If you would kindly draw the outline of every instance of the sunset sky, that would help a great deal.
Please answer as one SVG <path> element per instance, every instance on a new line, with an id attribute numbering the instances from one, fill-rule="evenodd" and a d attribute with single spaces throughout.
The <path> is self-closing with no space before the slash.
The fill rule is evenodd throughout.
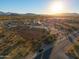
<path id="1" fill-rule="evenodd" d="M 24 13 L 35 13 L 39 14 L 48 13 L 51 11 L 49 10 L 51 9 L 52 10 L 54 2 L 57 1 L 61 1 L 65 6 L 63 7 L 66 7 L 65 12 L 69 12 L 78 13 L 79 11 L 79 0 L 0 0 L 0 11 L 7 12 L 11 12 Z M 51 4 L 51 8 L 50 8 L 50 6 Z"/>

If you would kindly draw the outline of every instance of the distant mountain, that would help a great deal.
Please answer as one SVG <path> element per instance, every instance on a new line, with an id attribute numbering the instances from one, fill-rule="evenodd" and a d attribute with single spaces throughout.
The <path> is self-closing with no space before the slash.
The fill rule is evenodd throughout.
<path id="1" fill-rule="evenodd" d="M 39 14 L 29 13 L 21 14 L 9 12 L 4 12 L 0 11 L 0 16 L 8 16 L 9 15 L 14 16 L 18 15 L 27 16 L 32 16 L 41 15 L 45 16 L 43 14 Z M 63 13 L 60 15 L 56 15 L 59 16 L 79 16 L 79 14 L 77 13 Z"/>
<path id="2" fill-rule="evenodd" d="M 18 15 L 29 16 L 36 16 L 38 14 L 31 13 L 21 14 L 9 12 L 4 12 L 0 11 L 0 16 L 5 16 L 6 14 L 6 16 L 11 15 L 15 16 L 13 15 Z"/>
<path id="3" fill-rule="evenodd" d="M 5 15 L 20 15 L 18 13 L 14 13 L 9 12 L 5 13 Z"/>
<path id="4" fill-rule="evenodd" d="M 5 16 L 12 15 L 20 15 L 17 13 L 5 12 L 0 11 L 0 16 L 4 16 L 7 15 Z"/>
<path id="5" fill-rule="evenodd" d="M 79 14 L 77 13 L 62 13 L 63 16 L 79 16 Z"/>
<path id="6" fill-rule="evenodd" d="M 1 11 L 0 10 L 0 15 L 5 15 L 5 13 Z"/>
<path id="7" fill-rule="evenodd" d="M 22 15 L 29 16 L 36 16 L 38 14 L 31 13 L 27 13 Z"/>

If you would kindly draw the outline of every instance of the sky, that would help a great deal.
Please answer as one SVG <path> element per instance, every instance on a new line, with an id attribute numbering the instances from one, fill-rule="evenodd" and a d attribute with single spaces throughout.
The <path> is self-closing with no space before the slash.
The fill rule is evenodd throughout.
<path id="1" fill-rule="evenodd" d="M 10 12 L 21 13 L 35 13 L 40 14 L 47 13 L 49 10 L 50 3 L 52 5 L 55 0 L 5 0 L 0 0 L 0 11 L 6 12 Z M 57 1 L 62 1 L 64 4 L 65 2 L 65 4 L 67 8 L 67 12 L 71 12 L 78 13 L 79 11 L 79 6 L 78 8 L 79 4 L 79 0 L 56 0 Z"/>

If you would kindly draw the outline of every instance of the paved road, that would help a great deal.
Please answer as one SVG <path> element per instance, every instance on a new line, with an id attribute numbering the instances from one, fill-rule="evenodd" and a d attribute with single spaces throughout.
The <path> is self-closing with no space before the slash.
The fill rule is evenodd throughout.
<path id="1" fill-rule="evenodd" d="M 70 38 L 71 38 L 72 41 L 76 39 L 77 37 L 78 36 L 79 36 L 78 32 L 76 31 L 75 30 L 72 34 L 68 35 L 68 37 L 69 38 L 64 38 L 64 40 L 59 42 L 58 45 L 56 45 L 52 51 L 51 56 L 50 54 L 50 59 L 69 59 L 68 56 L 65 55 L 65 49 L 73 44 L 71 43 L 70 39 L 67 39 Z M 77 34 L 76 38 L 75 36 L 74 38 L 74 34 Z"/>
<path id="2" fill-rule="evenodd" d="M 44 49 L 40 52 L 38 51 L 35 58 L 33 59 L 49 59 L 49 57 L 53 48 L 52 45 L 45 45 L 41 48 Z"/>

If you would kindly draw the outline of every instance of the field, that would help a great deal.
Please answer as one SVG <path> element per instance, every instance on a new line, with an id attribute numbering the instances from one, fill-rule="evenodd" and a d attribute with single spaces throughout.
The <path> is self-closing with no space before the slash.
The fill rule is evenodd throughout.
<path id="1" fill-rule="evenodd" d="M 68 51 L 72 50 L 72 48 L 68 48 L 72 46 L 75 47 L 75 46 L 72 45 L 78 45 L 77 42 L 78 44 L 79 34 L 79 17 L 77 16 L 51 16 L 45 15 L 47 16 L 41 15 L 37 15 L 39 16 L 0 16 L 0 59 L 32 59 L 36 58 L 38 59 L 39 57 L 38 58 L 39 54 L 41 58 L 44 59 L 45 55 L 49 56 L 46 54 L 44 54 L 48 52 L 45 52 L 51 49 L 49 48 L 53 48 L 51 50 L 50 57 L 47 57 L 48 58 L 53 59 L 51 58 L 55 59 L 59 58 L 62 59 L 71 58 L 71 56 L 69 56 L 73 54 L 68 55 L 65 55 L 69 53 Z M 76 56 L 75 54 L 73 58 L 79 56 L 78 52 Z M 74 49 L 75 51 L 77 50 L 75 49 Z M 43 56 L 41 55 L 42 53 L 43 55 Z M 78 48 L 77 49 L 78 51 Z"/>

